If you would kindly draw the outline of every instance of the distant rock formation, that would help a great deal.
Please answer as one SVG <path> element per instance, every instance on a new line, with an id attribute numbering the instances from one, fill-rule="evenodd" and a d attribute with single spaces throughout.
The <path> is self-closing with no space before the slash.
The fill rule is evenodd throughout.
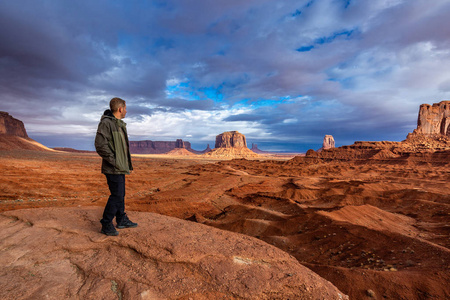
<path id="1" fill-rule="evenodd" d="M 252 148 L 250 150 L 258 154 L 267 154 L 271 152 L 260 150 L 257 145 L 258 144 L 252 143 Z"/>
<path id="2" fill-rule="evenodd" d="M 376 142 L 374 141 L 357 141 L 352 145 L 326 149 L 321 148 L 319 151 L 308 150 L 305 157 L 313 159 L 317 158 L 321 159 L 330 160 L 395 160 L 404 162 L 431 161 L 436 164 L 450 165 L 450 101 L 442 101 L 433 105 L 423 104 L 420 106 L 417 124 L 417 128 L 413 132 L 408 134 L 407 139 L 401 142 L 383 141 Z M 327 135 L 324 140 L 324 144 L 327 137 Z"/>
<path id="3" fill-rule="evenodd" d="M 13 117 L 6 112 L 0 111 L 0 150 L 26 150 L 49 151 L 54 151 L 28 137 L 25 127 L 23 122 Z"/>
<path id="4" fill-rule="evenodd" d="M 245 136 L 237 131 L 232 131 L 228 132 L 225 132 L 216 136 L 215 148 L 211 151 L 204 155 L 212 157 L 229 158 L 246 158 L 259 157 L 256 153 L 247 148 L 247 145 Z"/>
<path id="5" fill-rule="evenodd" d="M 423 135 L 415 135 L 415 139 L 408 139 L 402 142 L 384 141 L 356 141 L 354 144 L 328 149 L 321 151 L 308 150 L 306 154 L 306 158 L 329 160 L 341 160 L 345 161 L 354 160 L 360 160 L 366 162 L 370 160 L 396 160 L 406 164 L 408 162 L 431 161 L 436 164 L 450 165 L 450 138 L 445 136 L 439 138 L 435 136 L 427 137 Z"/>
<path id="6" fill-rule="evenodd" d="M 435 103 L 432 105 L 427 104 L 423 104 L 420 106 L 417 124 L 417 129 L 414 130 L 413 134 L 421 134 L 428 135 L 439 134 L 447 136 L 450 136 L 450 101 L 442 101 L 439 103 Z"/>
<path id="7" fill-rule="evenodd" d="M 321 148 L 317 150 L 318 153 L 322 152 L 321 151 L 335 148 L 335 141 L 332 135 L 325 135 L 324 139 L 323 140 L 323 144 Z"/>
<path id="8" fill-rule="evenodd" d="M 165 154 L 169 156 L 195 156 L 198 154 L 193 153 L 184 148 L 176 148 L 166 153 Z"/>
<path id="9" fill-rule="evenodd" d="M 28 136 L 23 122 L 19 120 L 14 118 L 6 112 L 0 111 L 0 134 L 3 134 L 12 135 L 24 138 L 28 138 Z"/>
<path id="10" fill-rule="evenodd" d="M 184 149 L 186 148 L 185 143 L 182 139 L 177 139 L 175 143 L 175 148 L 184 148 Z"/>
<path id="11" fill-rule="evenodd" d="M 323 142 L 322 150 L 323 149 L 328 149 L 335 148 L 335 141 L 332 135 L 325 135 Z"/>
<path id="12" fill-rule="evenodd" d="M 153 141 L 149 140 L 139 141 L 130 141 L 130 152 L 133 154 L 160 154 L 167 153 L 176 148 L 184 148 L 188 150 L 188 151 L 192 151 L 190 142 L 186 142 L 181 139 L 177 139 L 176 141 Z"/>
<path id="13" fill-rule="evenodd" d="M 53 150 L 65 152 L 78 153 L 96 153 L 96 151 L 82 150 L 75 149 L 66 147 L 54 147 Z"/>
<path id="14" fill-rule="evenodd" d="M 225 132 L 216 136 L 215 148 L 238 148 L 247 147 L 246 139 L 245 136 L 237 131 L 231 131 L 229 132 Z"/>
<path id="15" fill-rule="evenodd" d="M 209 152 L 213 150 L 211 149 L 209 144 L 207 144 L 207 148 L 199 153 L 200 154 L 208 153 Z"/>

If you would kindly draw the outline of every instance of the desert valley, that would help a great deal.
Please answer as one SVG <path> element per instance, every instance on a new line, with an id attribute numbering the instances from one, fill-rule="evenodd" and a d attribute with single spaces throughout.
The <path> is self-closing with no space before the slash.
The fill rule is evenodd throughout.
<path id="1" fill-rule="evenodd" d="M 225 132 L 217 136 L 215 148 L 194 153 L 187 142 L 162 143 L 167 152 L 157 153 L 144 150 L 156 144 L 150 141 L 136 142 L 133 158 L 134 170 L 127 178 L 126 208 L 130 217 L 139 224 L 138 228 L 121 230 L 118 237 L 108 237 L 101 234 L 99 221 L 109 193 L 104 176 L 100 172 L 101 159 L 97 154 L 66 149 L 50 149 L 29 138 L 22 123 L 3 111 L 0 116 L 0 196 L 1 248 L 0 299 L 336 299 L 450 299 L 450 118 L 450 100 L 420 107 L 417 127 L 403 142 L 379 142 L 359 141 L 351 145 L 335 148 L 333 137 L 327 136 L 320 151 L 310 150 L 304 155 L 286 156 L 249 150 L 244 135 L 237 132 Z"/>

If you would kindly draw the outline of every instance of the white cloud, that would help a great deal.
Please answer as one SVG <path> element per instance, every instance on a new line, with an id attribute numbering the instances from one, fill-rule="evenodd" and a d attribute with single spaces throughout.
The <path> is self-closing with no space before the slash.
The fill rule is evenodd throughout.
<path id="1" fill-rule="evenodd" d="M 247 113 L 251 113 L 251 109 L 236 108 L 231 109 L 225 109 L 213 111 L 204 111 L 196 110 L 172 113 L 173 112 L 156 112 L 151 116 L 142 116 L 142 120 L 133 119 L 127 120 L 128 126 L 128 132 L 133 139 L 168 140 L 172 140 L 183 137 L 187 137 L 192 138 L 197 141 L 214 141 L 216 136 L 223 132 L 236 130 L 246 135 L 255 136 L 266 135 L 257 123 L 243 121 L 230 123 L 222 121 L 231 115 Z"/>

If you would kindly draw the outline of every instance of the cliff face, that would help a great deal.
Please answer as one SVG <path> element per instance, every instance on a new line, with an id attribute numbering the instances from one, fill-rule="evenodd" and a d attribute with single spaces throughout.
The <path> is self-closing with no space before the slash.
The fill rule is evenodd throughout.
<path id="1" fill-rule="evenodd" d="M 322 149 L 328 149 L 335 148 L 335 141 L 332 135 L 325 135 L 323 142 L 323 146 Z"/>
<path id="2" fill-rule="evenodd" d="M 442 101 L 439 103 L 435 103 L 432 105 L 427 104 L 423 104 L 420 106 L 417 124 L 417 129 L 413 132 L 416 134 L 423 134 L 427 135 L 438 134 L 450 136 L 450 101 Z"/>
<path id="3" fill-rule="evenodd" d="M 22 137 L 24 138 L 28 138 L 28 136 L 24 126 L 23 122 L 19 120 L 14 118 L 6 112 L 0 111 L 0 134 L 4 134 Z"/>
<path id="4" fill-rule="evenodd" d="M 240 148 L 247 147 L 246 139 L 245 136 L 237 131 L 231 131 L 229 132 L 225 132 L 216 136 L 215 148 Z"/>
<path id="5" fill-rule="evenodd" d="M 0 150 L 26 150 L 49 151 L 54 151 L 28 137 L 25 127 L 23 122 L 19 120 L 14 118 L 6 112 L 0 111 Z"/>

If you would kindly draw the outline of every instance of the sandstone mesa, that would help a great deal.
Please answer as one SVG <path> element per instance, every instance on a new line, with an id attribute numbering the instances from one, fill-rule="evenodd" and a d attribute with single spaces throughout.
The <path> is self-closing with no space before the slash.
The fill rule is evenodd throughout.
<path id="1" fill-rule="evenodd" d="M 208 157 L 225 158 L 223 159 L 232 158 L 257 158 L 260 156 L 248 148 L 245 136 L 241 133 L 237 131 L 228 131 L 230 132 L 225 132 L 216 136 L 215 148 L 203 155 Z"/>

